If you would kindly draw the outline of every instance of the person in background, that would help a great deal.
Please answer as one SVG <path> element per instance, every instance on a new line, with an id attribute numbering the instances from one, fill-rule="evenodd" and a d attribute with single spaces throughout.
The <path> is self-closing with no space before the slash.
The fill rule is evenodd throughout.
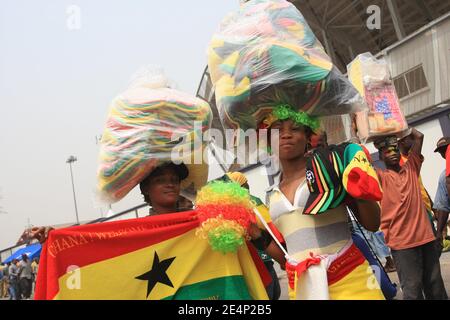
<path id="1" fill-rule="evenodd" d="M 396 270 L 394 262 L 391 256 L 390 249 L 386 245 L 384 237 L 383 232 L 379 230 L 375 232 L 371 232 L 366 229 L 356 220 L 352 214 L 349 214 L 352 232 L 357 235 L 362 239 L 366 240 L 372 249 L 379 259 L 385 259 L 385 264 L 384 268 L 386 272 L 395 272 Z M 328 147 L 327 135 L 324 131 L 317 134 L 312 134 L 308 149 L 309 153 L 316 148 L 322 147 L 324 148 Z M 358 138 L 358 143 L 362 148 L 367 157 L 367 158 L 371 164 L 372 161 L 370 153 L 364 145 L 360 143 Z"/>
<path id="2" fill-rule="evenodd" d="M 442 150 L 441 156 L 445 157 L 446 163 L 445 176 L 447 193 L 450 195 L 450 148 L 443 148 L 444 147 L 446 142 L 447 142 L 448 137 L 444 137 L 440 139 L 439 138 L 438 144 L 440 144 L 442 148 Z M 435 149 L 435 153 L 437 150 L 438 149 Z"/>
<path id="3" fill-rule="evenodd" d="M 32 269 L 33 280 L 32 283 L 33 283 L 33 287 L 32 292 L 36 291 L 35 290 L 35 286 L 37 278 L 39 265 L 39 260 L 38 258 L 34 258 L 31 265 Z"/>
<path id="4" fill-rule="evenodd" d="M 181 181 L 188 177 L 189 173 L 187 168 L 183 163 L 179 164 L 175 164 L 171 162 L 167 162 L 160 165 L 141 181 L 140 185 L 140 189 L 146 203 L 150 206 L 149 215 L 155 215 L 179 212 L 185 210 L 185 208 L 180 208 L 179 202 L 180 196 L 180 185 Z M 31 230 L 32 238 L 37 239 L 41 243 L 45 242 L 48 237 L 48 233 L 53 229 L 49 227 L 35 227 Z"/>
<path id="5" fill-rule="evenodd" d="M 150 215 L 170 213 L 179 212 L 180 210 L 179 202 L 180 194 L 180 185 L 181 181 L 187 178 L 189 174 L 187 167 L 183 164 L 175 164 L 171 162 L 167 162 L 158 167 L 149 174 L 140 184 L 141 193 L 144 197 L 144 201 L 151 207 L 150 211 Z"/>
<path id="6" fill-rule="evenodd" d="M 395 264 L 390 251 L 389 247 L 386 245 L 383 233 L 382 231 L 372 232 L 367 230 L 363 227 L 350 215 L 350 218 L 352 226 L 352 232 L 368 242 L 370 246 L 373 250 L 377 257 L 382 260 L 384 258 L 385 262 L 384 268 L 387 273 L 394 272 L 396 271 Z"/>
<path id="7" fill-rule="evenodd" d="M 432 299 L 448 299 L 441 274 L 439 259 L 439 253 L 437 249 L 435 238 L 422 197 L 419 181 L 420 170 L 423 160 L 422 152 L 423 134 L 413 128 L 411 132 L 413 143 L 408 155 L 408 161 L 401 167 L 400 162 L 400 153 L 396 136 L 385 137 L 374 142 L 375 146 L 379 151 L 380 158 L 386 165 L 386 170 L 376 169 L 383 189 L 383 197 L 381 201 L 381 228 L 385 236 L 386 242 L 391 249 L 405 300 L 413 300 Z"/>
<path id="8" fill-rule="evenodd" d="M 438 183 L 438 187 L 436 192 L 434 204 L 434 208 L 437 213 L 437 236 L 436 234 L 437 242 L 439 243 L 441 251 L 444 249 L 447 251 L 449 246 L 444 243 L 449 241 L 445 239 L 447 225 L 450 209 L 450 202 L 449 195 L 447 189 L 447 185 L 446 181 L 447 179 L 446 170 L 444 169 L 439 178 Z M 444 137 L 439 139 L 436 146 L 435 152 L 439 153 L 443 159 L 446 159 L 446 154 L 448 147 L 450 143 L 450 137 Z"/>
<path id="9" fill-rule="evenodd" d="M 31 265 L 32 269 L 32 272 L 34 276 L 35 279 L 37 276 L 39 264 L 39 260 L 38 258 L 34 258 Z"/>
<path id="10" fill-rule="evenodd" d="M 278 300 L 281 294 L 281 289 L 278 277 L 276 272 L 274 268 L 274 264 L 271 256 L 266 251 L 258 249 L 258 253 L 260 257 L 263 261 L 272 278 L 272 281 L 266 288 L 267 293 L 270 300 Z M 239 172 L 230 172 L 226 174 L 231 180 L 237 182 L 244 188 L 250 191 L 250 189 L 247 178 L 243 173 Z M 258 210 L 261 214 L 267 223 L 271 222 L 269 213 L 268 209 L 259 198 L 252 195 L 250 195 L 252 200 L 256 205 Z M 279 243 L 284 243 L 284 239 L 278 238 Z M 276 236 L 277 234 L 281 236 L 279 232 L 276 229 L 274 233 Z M 270 228 L 275 228 L 272 224 L 272 226 L 269 225 Z"/>
<path id="11" fill-rule="evenodd" d="M 19 282 L 18 277 L 19 279 L 19 269 L 17 265 L 18 264 L 18 260 L 17 259 L 13 259 L 9 267 L 9 290 L 10 300 L 20 300 Z"/>
<path id="12" fill-rule="evenodd" d="M 31 262 L 27 255 L 26 254 L 22 254 L 22 259 L 19 263 L 19 285 L 21 294 L 23 299 L 28 299 L 31 297 L 32 285 L 32 276 L 33 278 L 32 271 Z"/>
<path id="13" fill-rule="evenodd" d="M 0 287 L 0 298 L 6 298 L 8 295 L 8 277 L 9 273 L 8 272 L 8 265 L 4 263 L 1 263 L 0 270 L 1 274 Z"/>
<path id="14" fill-rule="evenodd" d="M 384 268 L 387 273 L 394 272 L 396 271 L 396 267 L 389 248 L 386 243 L 383 231 L 379 230 L 375 232 L 372 232 L 367 230 L 359 224 L 357 226 L 357 221 L 350 216 L 352 222 L 353 232 L 362 236 L 364 233 L 370 245 L 379 259 L 385 259 L 385 263 Z M 364 151 L 366 155 L 369 162 L 372 163 L 372 158 L 369 151 L 364 145 L 360 144 Z"/>
<path id="15" fill-rule="evenodd" d="M 433 208 L 433 203 L 429 194 L 424 186 L 420 174 L 419 177 L 419 182 L 421 194 L 422 199 L 425 205 L 429 219 L 433 229 L 436 236 L 436 230 L 434 224 L 435 216 Z M 409 134 L 404 137 L 398 140 L 398 144 L 401 156 L 400 159 L 400 166 L 403 166 L 408 160 L 409 154 L 414 142 L 411 134 Z"/>
<path id="16" fill-rule="evenodd" d="M 5 276 L 3 271 L 4 269 L 3 264 L 0 264 L 0 298 L 3 298 L 3 285 L 5 280 Z"/>

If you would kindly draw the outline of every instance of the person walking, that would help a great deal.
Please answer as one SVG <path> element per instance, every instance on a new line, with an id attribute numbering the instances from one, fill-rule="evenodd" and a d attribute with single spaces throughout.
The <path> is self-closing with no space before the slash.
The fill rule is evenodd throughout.
<path id="1" fill-rule="evenodd" d="M 379 151 L 380 159 L 386 164 L 386 170 L 377 169 L 377 173 L 383 188 L 383 197 L 381 201 L 381 228 L 385 236 L 386 242 L 391 249 L 403 293 L 403 298 L 407 300 L 436 299 L 447 299 L 447 296 L 440 270 L 439 255 L 436 244 L 436 239 L 429 221 L 425 205 L 422 199 L 419 177 L 423 159 L 421 154 L 423 141 L 423 134 L 413 128 L 410 133 L 413 144 L 409 153 L 408 161 L 401 167 L 400 162 L 400 153 L 396 136 L 392 136 L 377 140 L 374 144 Z"/>
<path id="2" fill-rule="evenodd" d="M 18 283 L 19 281 L 19 269 L 17 265 L 18 261 L 17 259 L 13 259 L 9 267 L 8 274 L 9 272 L 9 290 L 10 300 L 20 300 L 20 292 Z"/>

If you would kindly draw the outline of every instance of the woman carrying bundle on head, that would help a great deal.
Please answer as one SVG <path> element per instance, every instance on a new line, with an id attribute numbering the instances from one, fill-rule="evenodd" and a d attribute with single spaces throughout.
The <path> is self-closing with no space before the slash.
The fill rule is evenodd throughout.
<path id="1" fill-rule="evenodd" d="M 289 256 L 286 268 L 288 272 L 290 294 L 291 298 L 304 299 L 383 299 L 383 295 L 373 277 L 369 264 L 353 243 L 347 221 L 347 207 L 351 208 L 359 222 L 367 229 L 374 231 L 378 230 L 380 219 L 379 208 L 375 200 L 381 196 L 378 180 L 372 174 L 373 169 L 367 160 L 363 151 L 358 145 L 350 144 L 317 148 L 310 155 L 306 156 L 307 146 L 314 130 L 318 128 L 317 120 L 300 111 L 295 111 L 287 106 L 282 106 L 275 109 L 260 127 L 268 128 L 270 133 L 277 129 L 279 134 L 278 148 L 272 148 L 281 165 L 280 174 L 275 178 L 275 183 L 268 191 L 269 209 L 272 220 L 285 238 Z"/>

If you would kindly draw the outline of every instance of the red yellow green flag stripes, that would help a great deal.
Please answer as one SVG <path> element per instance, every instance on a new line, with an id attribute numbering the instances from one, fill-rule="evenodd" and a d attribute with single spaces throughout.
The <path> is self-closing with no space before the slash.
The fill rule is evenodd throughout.
<path id="1" fill-rule="evenodd" d="M 207 241 L 198 239 L 195 234 L 199 222 L 194 211 L 185 212 L 128 220 L 80 226 L 52 231 L 43 248 L 35 295 L 35 299 L 263 299 L 267 299 L 262 277 L 267 281 L 267 271 L 260 268 L 262 264 L 252 246 L 243 246 L 235 253 L 224 254 L 212 250 Z"/>
<path id="2" fill-rule="evenodd" d="M 344 161 L 347 165 L 343 174 L 342 182 L 347 192 L 354 198 L 375 201 L 380 201 L 382 197 L 382 189 L 375 170 L 369 161 L 364 151 L 360 145 L 354 144 L 349 144 L 346 148 L 344 154 Z"/>
<path id="3" fill-rule="evenodd" d="M 280 243 L 284 244 L 285 243 L 285 239 L 284 238 L 280 232 L 273 223 L 270 215 L 268 207 L 257 197 L 251 195 L 250 197 L 259 213 L 260 213 L 262 217 L 265 221 L 272 232 Z M 265 229 L 265 227 L 261 221 L 257 217 L 257 224 L 261 229 Z"/>

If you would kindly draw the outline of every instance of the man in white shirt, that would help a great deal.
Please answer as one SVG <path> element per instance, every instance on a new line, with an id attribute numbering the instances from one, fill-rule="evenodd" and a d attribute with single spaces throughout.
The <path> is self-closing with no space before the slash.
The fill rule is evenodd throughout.
<path id="1" fill-rule="evenodd" d="M 23 298 L 25 299 L 29 299 L 31 295 L 32 281 L 32 269 L 31 262 L 27 255 L 23 253 L 22 257 L 22 261 L 20 261 L 19 266 L 20 271 L 19 280 L 20 290 Z"/>
<path id="2" fill-rule="evenodd" d="M 10 299 L 12 300 L 16 300 L 20 299 L 19 289 L 18 282 L 19 269 L 17 266 L 18 259 L 13 259 L 9 267 L 9 289 Z"/>

